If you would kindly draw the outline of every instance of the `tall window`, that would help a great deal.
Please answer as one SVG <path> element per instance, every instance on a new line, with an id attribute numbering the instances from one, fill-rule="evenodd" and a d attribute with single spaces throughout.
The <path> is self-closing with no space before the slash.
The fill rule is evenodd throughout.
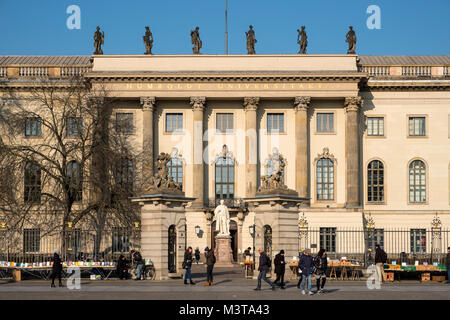
<path id="1" fill-rule="evenodd" d="M 284 132 L 284 114 L 282 113 L 268 113 L 267 118 L 267 132 Z"/>
<path id="2" fill-rule="evenodd" d="M 316 121 L 317 120 L 316 126 L 316 130 L 317 132 L 330 133 L 334 132 L 334 113 L 317 113 Z"/>
<path id="3" fill-rule="evenodd" d="M 228 157 L 220 157 L 215 165 L 215 193 L 216 199 L 221 199 L 234 198 L 234 163 L 232 158 Z"/>
<path id="4" fill-rule="evenodd" d="M 372 231 L 374 232 L 369 232 L 368 235 L 369 247 L 373 249 L 375 249 L 375 245 L 378 244 L 379 244 L 382 249 L 384 248 L 384 229 L 376 229 Z"/>
<path id="5" fill-rule="evenodd" d="M 181 113 L 167 113 L 166 116 L 166 132 L 178 132 L 183 130 L 183 114 Z"/>
<path id="6" fill-rule="evenodd" d="M 426 253 L 426 230 L 424 229 L 412 229 L 411 228 L 410 233 L 411 253 Z"/>
<path id="7" fill-rule="evenodd" d="M 42 128 L 41 130 L 42 124 L 42 119 L 38 117 L 33 117 L 31 118 L 26 118 L 25 125 L 25 136 L 29 137 L 32 136 L 41 136 L 42 134 Z"/>
<path id="8" fill-rule="evenodd" d="M 40 229 L 38 228 L 35 228 L 31 229 L 24 229 L 23 232 L 23 249 L 25 253 L 32 252 L 39 252 L 40 250 Z"/>
<path id="9" fill-rule="evenodd" d="M 368 117 L 367 120 L 367 135 L 370 136 L 384 136 L 384 118 L 382 117 Z"/>
<path id="10" fill-rule="evenodd" d="M 328 228 L 324 227 L 326 228 L 320 228 L 320 248 L 324 248 L 327 252 L 333 253 L 336 252 L 336 228 Z"/>
<path id="11" fill-rule="evenodd" d="M 124 189 L 128 191 L 132 191 L 133 189 L 134 169 L 134 165 L 133 160 L 127 157 L 123 157 L 119 162 L 116 169 L 116 183 L 119 188 Z"/>
<path id="12" fill-rule="evenodd" d="M 82 239 L 81 230 L 77 228 L 76 228 L 69 231 L 65 231 L 66 241 L 66 245 L 68 250 L 75 254 L 79 253 L 82 249 Z"/>
<path id="13" fill-rule="evenodd" d="M 32 162 L 28 162 L 25 166 L 24 179 L 24 202 L 40 202 L 41 198 L 41 169 L 37 164 Z"/>
<path id="14" fill-rule="evenodd" d="M 317 200 L 334 200 L 334 166 L 333 162 L 329 159 L 325 158 L 322 158 L 318 160 L 316 168 L 316 182 L 317 196 Z"/>
<path id="15" fill-rule="evenodd" d="M 116 121 L 115 128 L 117 133 L 128 134 L 132 134 L 134 131 L 134 117 L 133 113 L 116 113 Z"/>
<path id="16" fill-rule="evenodd" d="M 224 133 L 225 133 L 234 129 L 233 122 L 233 114 L 231 113 L 217 113 L 216 116 L 216 128 L 217 132 Z"/>
<path id="17" fill-rule="evenodd" d="M 175 182 L 180 184 L 180 186 L 182 186 L 183 178 L 183 171 L 182 162 L 180 158 L 176 157 L 172 157 L 170 161 L 167 164 L 168 170 L 168 174 L 169 178 L 171 176 Z"/>
<path id="18" fill-rule="evenodd" d="M 68 163 L 67 168 L 67 175 L 69 186 L 69 191 L 71 198 L 75 201 L 81 201 L 82 199 L 82 174 L 80 166 L 76 161 L 72 161 Z"/>
<path id="19" fill-rule="evenodd" d="M 422 202 L 426 202 L 426 168 L 424 162 L 420 160 L 415 160 L 410 163 L 409 169 L 409 202 L 418 203 Z"/>
<path id="20" fill-rule="evenodd" d="M 368 198 L 368 202 L 384 202 L 384 170 L 383 163 L 378 160 L 374 160 L 369 163 L 368 168 L 367 177 L 368 181 L 367 190 Z"/>
<path id="21" fill-rule="evenodd" d="M 71 137 L 77 137 L 81 135 L 83 127 L 83 122 L 81 117 L 68 117 L 66 121 L 66 136 Z"/>
<path id="22" fill-rule="evenodd" d="M 112 233 L 112 251 L 115 252 L 129 252 L 130 250 L 130 241 L 129 236 L 130 236 L 128 231 L 126 228 L 114 227 Z"/>
<path id="23" fill-rule="evenodd" d="M 425 136 L 425 117 L 409 117 L 409 135 L 412 136 Z"/>

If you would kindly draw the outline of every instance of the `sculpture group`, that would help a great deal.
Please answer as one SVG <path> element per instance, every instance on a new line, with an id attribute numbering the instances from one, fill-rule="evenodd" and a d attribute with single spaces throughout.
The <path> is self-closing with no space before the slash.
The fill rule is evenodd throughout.
<path id="1" fill-rule="evenodd" d="M 143 193 L 148 194 L 162 193 L 181 194 L 182 192 L 180 183 L 177 183 L 169 173 L 168 163 L 172 158 L 170 154 L 162 152 L 158 156 L 154 165 L 156 171 L 153 176 L 149 178 L 147 190 L 143 190 Z"/>
<path id="2" fill-rule="evenodd" d="M 250 24 L 249 29 L 246 33 L 245 31 L 246 39 L 247 54 L 251 55 L 256 54 L 255 47 L 257 41 L 255 37 L 255 32 Z M 305 26 L 301 26 L 301 30 L 297 29 L 297 43 L 300 47 L 298 54 L 306 54 L 306 50 L 308 43 Z M 356 40 L 357 42 L 356 34 L 351 25 L 346 35 L 345 43 L 348 43 L 348 47 L 347 54 L 355 54 L 356 50 Z M 201 54 L 200 50 L 202 47 L 202 42 L 200 38 L 198 25 L 195 29 L 190 31 L 191 42 L 193 45 L 193 54 Z M 101 32 L 98 25 L 94 35 L 94 47 L 95 49 L 94 54 L 103 54 L 102 46 L 104 43 L 104 32 Z M 154 42 L 153 36 L 148 26 L 145 26 L 146 30 L 143 39 L 146 50 L 145 54 L 152 55 L 153 40 Z"/>

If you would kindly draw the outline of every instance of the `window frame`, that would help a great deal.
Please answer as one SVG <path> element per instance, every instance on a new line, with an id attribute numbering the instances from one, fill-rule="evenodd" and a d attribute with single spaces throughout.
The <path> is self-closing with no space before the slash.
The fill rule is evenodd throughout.
<path id="1" fill-rule="evenodd" d="M 25 122 L 25 130 L 24 134 L 26 138 L 41 138 L 42 136 L 42 118 L 40 117 L 26 117 Z M 38 123 L 38 127 L 36 128 L 38 132 L 37 134 L 32 134 L 32 131 L 33 125 L 35 121 Z M 27 134 L 28 130 L 29 128 L 30 134 Z"/>
<path id="2" fill-rule="evenodd" d="M 226 156 L 220 156 L 217 160 L 214 165 L 214 199 L 234 199 L 236 195 L 236 168 L 235 163 L 233 158 Z M 218 181 L 217 177 L 217 170 L 218 166 L 221 168 L 226 168 L 227 176 L 227 182 L 223 182 L 223 178 L 222 174 L 224 169 L 221 170 L 220 181 Z M 225 194 L 223 192 L 217 193 L 218 189 L 218 185 L 223 186 L 227 186 L 227 194 L 226 192 L 227 197 L 221 197 Z M 233 186 L 233 192 L 232 197 L 229 191 L 230 189 L 228 186 Z M 223 160 L 227 161 L 230 163 L 220 164 L 219 165 L 219 161 Z M 232 168 L 232 177 L 231 175 L 232 180 L 230 183 L 230 172 L 230 168 Z M 221 186 L 221 192 L 223 189 Z"/>
<path id="3" fill-rule="evenodd" d="M 267 111 L 266 114 L 266 133 L 269 134 L 286 134 L 287 130 L 286 125 L 286 114 L 285 112 L 275 111 Z M 271 128 L 269 131 L 269 116 L 273 116 L 274 115 L 278 115 L 278 117 L 282 117 L 283 121 L 283 130 L 281 131 L 275 131 Z M 278 121 L 278 126 L 280 122 L 281 121 Z"/>
<path id="4" fill-rule="evenodd" d="M 24 203 L 41 203 L 42 191 L 42 170 L 40 165 L 35 162 L 26 162 L 24 169 Z M 31 180 L 38 180 L 38 183 L 33 184 L 31 183 L 27 183 L 27 180 Z M 35 195 L 35 192 L 39 195 L 36 198 L 28 196 L 31 194 Z M 36 170 L 36 176 L 39 174 L 39 177 L 34 177 L 33 178 L 34 170 Z M 33 188 L 38 188 L 37 192 L 32 190 Z M 32 174 L 32 176 L 28 176 L 28 174 Z M 32 167 L 28 169 L 29 165 Z"/>
<path id="5" fill-rule="evenodd" d="M 168 172 L 168 176 L 172 176 L 174 181 L 175 182 L 180 184 L 182 190 L 184 190 L 184 174 L 183 159 L 179 157 L 171 157 L 171 159 L 167 164 Z M 171 175 L 172 170 L 176 170 L 176 175 L 175 177 Z M 178 163 L 173 164 L 174 159 Z M 181 172 L 181 178 L 180 175 L 180 170 Z"/>
<path id="6" fill-rule="evenodd" d="M 427 251 L 427 230 L 422 228 L 414 228 L 410 229 L 410 253 L 415 254 L 425 254 Z M 420 245 L 419 249 L 420 248 L 424 250 L 422 251 L 417 251 L 418 246 L 417 248 L 416 242 L 418 238 L 416 237 L 419 236 L 424 236 L 424 246 Z"/>
<path id="7" fill-rule="evenodd" d="M 325 157 L 319 157 L 315 162 L 314 172 L 315 194 L 315 198 L 316 202 L 335 202 L 336 200 L 336 168 L 335 161 L 329 158 Z M 319 163 L 322 159 L 330 161 L 332 165 L 333 171 L 333 183 L 327 182 L 326 183 L 328 186 L 331 185 L 333 186 L 332 199 L 320 199 L 318 195 L 318 189 L 319 191 L 318 184 L 319 186 L 318 179 L 318 174 Z M 330 177 L 329 173 L 330 170 L 328 169 L 328 181 Z M 322 175 L 323 178 L 323 169 L 321 173 Z M 319 184 L 324 184 L 324 181 Z M 327 166 L 327 168 L 330 168 L 330 166 Z M 329 197 L 329 192 L 327 193 Z M 329 190 L 329 186 L 328 189 Z"/>
<path id="8" fill-rule="evenodd" d="M 80 138 L 83 131 L 83 117 L 74 116 L 70 116 L 65 119 L 66 123 L 66 127 L 65 134 L 66 138 Z M 74 128 L 73 123 L 69 125 L 70 121 L 75 119 L 76 121 L 76 130 L 77 130 L 76 134 L 70 134 L 69 129 L 73 129 Z"/>
<path id="9" fill-rule="evenodd" d="M 321 134 L 335 134 L 336 132 L 336 113 L 335 111 L 319 110 L 315 112 L 315 133 L 320 135 Z M 319 131 L 318 128 L 319 113 L 321 115 L 332 115 L 333 121 L 332 123 L 333 129 L 332 131 Z M 327 123 L 329 123 L 328 120 Z"/>
<path id="10" fill-rule="evenodd" d="M 366 115 L 366 119 L 365 124 L 366 127 L 365 132 L 365 137 L 368 138 L 373 139 L 382 138 L 386 138 L 386 117 L 385 115 L 369 114 L 371 115 Z M 374 118 L 381 119 L 382 119 L 383 125 L 383 134 L 381 135 L 370 135 L 369 132 L 369 120 Z M 379 124 L 378 127 L 379 129 Z"/>
<path id="11" fill-rule="evenodd" d="M 164 115 L 164 133 L 169 134 L 175 134 L 184 133 L 185 117 L 185 116 L 184 112 L 178 111 L 172 111 L 170 112 L 165 112 Z M 175 116 L 173 115 L 181 116 L 181 128 L 176 128 L 178 129 L 174 130 L 169 131 L 167 126 L 168 122 L 168 116 Z M 175 122 L 178 123 L 178 120 Z M 174 121 L 170 122 L 173 123 L 173 122 Z"/>
<path id="12" fill-rule="evenodd" d="M 135 134 L 136 130 L 136 117 L 135 112 L 134 112 L 130 110 L 117 110 L 114 114 L 114 129 L 117 134 L 131 135 Z M 128 128 L 128 126 L 122 128 L 122 127 L 118 125 L 123 122 L 124 122 L 124 119 L 119 120 L 118 117 L 120 115 L 127 115 L 131 116 L 131 124 Z M 127 130 L 123 129 L 127 127 Z"/>
<path id="13" fill-rule="evenodd" d="M 386 204 L 386 169 L 385 164 L 382 160 L 378 158 L 375 158 L 368 161 L 366 167 L 366 179 L 365 188 L 366 200 L 366 204 L 370 205 L 385 204 Z M 375 200 L 369 200 L 369 189 L 370 187 L 369 182 L 370 182 L 369 178 L 369 174 L 370 170 L 369 167 L 371 163 L 376 161 L 380 162 L 382 166 L 383 180 L 382 188 L 383 194 L 383 199 L 374 201 Z M 378 184 L 374 185 L 377 186 L 381 186 Z M 380 171 L 379 168 L 378 171 Z"/>
<path id="14" fill-rule="evenodd" d="M 325 249 L 327 253 L 333 253 L 333 254 L 337 252 L 337 228 L 335 227 L 320 227 L 319 232 L 319 244 L 320 248 L 324 248 Z M 334 241 L 334 250 L 332 250 L 333 243 Z M 331 246 L 329 246 L 329 243 L 331 243 Z M 330 238 L 332 239 L 327 239 Z"/>
<path id="15" fill-rule="evenodd" d="M 215 128 L 216 134 L 231 134 L 235 132 L 235 116 L 234 112 L 216 112 L 215 115 Z M 231 117 L 231 128 L 228 128 L 228 127 L 224 130 L 218 126 L 219 122 L 219 116 L 226 116 Z M 230 122 L 230 119 L 227 119 L 227 126 Z"/>
<path id="16" fill-rule="evenodd" d="M 428 175 L 428 165 L 424 159 L 418 158 L 413 158 L 415 159 L 410 160 L 407 165 L 407 203 L 410 205 L 427 205 L 428 203 L 428 180 L 429 182 Z M 414 161 L 419 161 L 423 162 L 425 174 L 424 172 L 425 184 L 424 183 L 425 188 L 425 201 L 419 201 L 421 202 L 415 201 L 410 201 L 410 190 L 411 186 L 410 181 L 410 168 Z M 421 186 L 423 185 L 419 185 L 419 187 Z"/>
<path id="17" fill-rule="evenodd" d="M 23 231 L 23 253 L 39 253 L 40 251 L 41 245 L 40 228 L 24 228 Z M 31 243 L 31 247 L 28 247 L 30 244 Z M 28 232 L 30 233 L 32 234 L 28 234 Z M 31 239 L 27 238 L 30 237 Z"/>
<path id="18" fill-rule="evenodd" d="M 424 114 L 408 114 L 407 117 L 406 134 L 407 138 L 418 139 L 424 138 L 428 138 L 428 115 Z M 410 132 L 409 127 L 410 129 L 410 119 L 412 119 L 413 118 L 424 118 L 424 126 L 425 126 L 423 135 L 411 135 Z"/>
<path id="19" fill-rule="evenodd" d="M 74 162 L 77 166 L 78 174 L 78 185 L 76 190 L 74 191 L 78 194 L 75 197 L 74 201 L 77 202 L 81 202 L 83 199 L 83 178 L 82 180 L 83 175 L 83 171 L 81 165 L 78 161 L 74 160 L 72 160 L 67 163 L 66 168 L 67 171 L 66 174 L 70 180 L 77 178 L 74 174 L 69 174 L 69 165 L 74 164 Z M 73 183 L 69 182 L 69 186 Z M 73 170 L 73 167 L 70 169 Z"/>

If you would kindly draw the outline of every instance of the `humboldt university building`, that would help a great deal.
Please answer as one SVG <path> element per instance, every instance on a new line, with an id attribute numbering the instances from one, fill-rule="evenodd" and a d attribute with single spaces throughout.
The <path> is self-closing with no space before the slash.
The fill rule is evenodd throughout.
<path id="1" fill-rule="evenodd" d="M 284 248 L 288 261 L 303 248 L 312 248 L 313 253 L 323 247 L 335 258 L 366 253 L 368 240 L 381 244 L 389 254 L 444 254 L 449 244 L 448 229 L 450 222 L 450 56 L 362 56 L 354 54 L 281 55 L 104 55 L 82 56 L 0 56 L 0 89 L 26 90 L 42 77 L 63 83 L 72 76 L 80 76 L 94 88 L 104 87 L 112 100 L 111 123 L 124 119 L 131 123 L 130 142 L 148 164 L 139 174 L 149 173 L 153 182 L 159 155 L 171 155 L 166 167 L 171 181 L 181 188 L 182 194 L 136 192 L 129 200 L 140 207 L 140 247 L 145 258 L 151 258 L 163 277 L 179 271 L 185 247 L 215 247 L 216 224 L 214 210 L 222 198 L 230 213 L 231 250 L 235 261 L 241 262 L 245 248 L 263 248 L 272 255 Z M 262 192 L 262 184 L 276 159 L 283 159 L 282 183 L 291 193 Z"/>

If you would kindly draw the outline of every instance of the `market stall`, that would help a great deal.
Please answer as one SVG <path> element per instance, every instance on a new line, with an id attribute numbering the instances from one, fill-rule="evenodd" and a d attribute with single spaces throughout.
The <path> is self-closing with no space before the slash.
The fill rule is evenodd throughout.
<path id="1" fill-rule="evenodd" d="M 384 270 L 386 277 L 386 281 L 393 281 L 397 280 L 400 281 L 406 279 L 416 279 L 422 282 L 433 281 L 438 281 L 442 282 L 445 281 L 445 276 L 447 272 L 447 269 L 445 265 L 438 265 L 437 263 L 430 265 L 425 263 L 421 265 L 417 263 L 414 265 L 408 265 L 404 263 L 402 265 L 398 265 L 394 262 L 390 264 L 384 264 Z"/>

